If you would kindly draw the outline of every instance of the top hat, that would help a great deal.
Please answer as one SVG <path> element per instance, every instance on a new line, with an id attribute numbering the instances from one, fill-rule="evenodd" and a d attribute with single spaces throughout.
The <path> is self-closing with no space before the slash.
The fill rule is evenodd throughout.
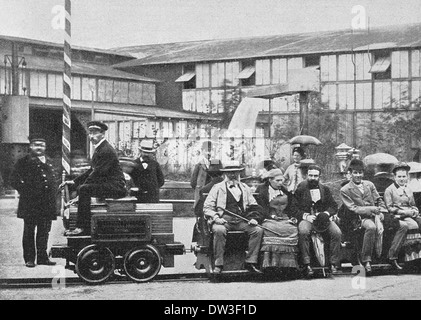
<path id="1" fill-rule="evenodd" d="M 329 228 L 330 222 L 330 215 L 325 212 L 320 212 L 316 217 L 313 223 L 313 226 L 315 231 L 320 233 L 324 232 Z"/>
<path id="2" fill-rule="evenodd" d="M 91 121 L 87 123 L 87 126 L 89 130 L 97 129 L 98 130 L 104 131 L 108 130 L 108 126 L 104 123 L 99 121 Z"/>
<path id="3" fill-rule="evenodd" d="M 229 172 L 240 171 L 244 170 L 244 167 L 240 166 L 240 165 L 239 161 L 233 160 L 231 161 L 229 161 L 223 164 L 223 168 L 219 170 L 223 172 Z"/>
<path id="4" fill-rule="evenodd" d="M 155 147 L 154 149 L 154 144 L 153 140 L 147 139 L 145 139 L 140 142 L 139 150 L 144 151 L 142 152 L 152 153 L 156 151 Z"/>
<path id="5" fill-rule="evenodd" d="M 222 164 L 220 160 L 218 159 L 211 159 L 210 161 L 209 168 L 207 170 L 208 173 L 217 173 L 221 172 Z"/>
<path id="6" fill-rule="evenodd" d="M 410 167 L 407 163 L 403 162 L 400 162 L 396 163 L 393 167 L 392 172 L 394 173 L 399 169 L 407 171 L 407 172 L 410 171 L 411 168 Z"/>

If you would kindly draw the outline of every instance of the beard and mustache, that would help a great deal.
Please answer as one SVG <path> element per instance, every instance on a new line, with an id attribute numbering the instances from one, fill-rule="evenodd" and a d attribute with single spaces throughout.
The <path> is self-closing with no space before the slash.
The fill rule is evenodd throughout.
<path id="1" fill-rule="evenodd" d="M 319 181 L 315 180 L 308 180 L 308 184 L 309 188 L 314 189 L 314 188 L 318 188 L 319 186 Z"/>

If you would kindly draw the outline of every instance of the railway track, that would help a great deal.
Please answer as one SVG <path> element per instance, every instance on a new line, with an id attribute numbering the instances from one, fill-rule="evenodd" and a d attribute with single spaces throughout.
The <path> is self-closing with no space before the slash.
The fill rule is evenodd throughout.
<path id="1" fill-rule="evenodd" d="M 258 282 L 284 281 L 302 278 L 301 276 L 297 276 L 290 278 L 284 276 L 263 274 L 251 274 L 247 271 L 239 270 L 241 271 L 226 271 L 217 277 L 203 273 L 195 273 L 159 274 L 154 278 L 153 282 L 177 281 L 194 281 L 207 280 L 215 282 L 255 281 Z M 49 278 L 16 278 L 0 279 L 0 289 L 19 289 L 42 288 L 52 288 L 53 281 L 57 282 L 57 279 L 48 277 Z M 327 268 L 314 268 L 315 274 L 314 278 L 341 277 L 349 277 L 357 275 L 356 270 L 353 271 L 351 266 L 347 267 L 343 267 L 341 271 L 332 275 L 327 270 Z M 392 275 L 396 275 L 399 273 L 386 264 L 381 264 L 374 267 L 371 276 Z M 135 283 L 127 277 L 117 273 L 102 285 L 114 284 Z M 79 286 L 93 286 L 89 284 L 77 277 L 66 277 L 64 282 L 66 287 Z M 407 272 L 399 272 L 402 273 L 409 273 Z"/>

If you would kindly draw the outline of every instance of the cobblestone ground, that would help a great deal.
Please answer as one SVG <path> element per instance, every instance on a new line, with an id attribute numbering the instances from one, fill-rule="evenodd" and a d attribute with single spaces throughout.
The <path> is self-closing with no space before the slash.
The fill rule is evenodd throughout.
<path id="1" fill-rule="evenodd" d="M 353 277 L 338 277 L 330 279 L 296 280 L 292 281 L 263 283 L 259 282 L 246 282 L 212 283 L 208 281 L 160 282 L 137 284 L 106 284 L 98 286 L 76 286 L 59 289 L 9 289 L 0 291 L 0 298 L 8 300 L 21 299 L 62 300 L 106 300 L 110 299 L 117 300 L 208 300 L 212 301 L 225 300 L 294 300 L 302 299 L 309 300 L 338 300 L 389 299 L 395 300 L 410 299 L 421 299 L 421 288 L 420 284 L 421 276 L 417 275 L 408 275 L 392 276 L 374 276 L 366 280 L 366 289 L 353 289 L 352 285 Z"/>

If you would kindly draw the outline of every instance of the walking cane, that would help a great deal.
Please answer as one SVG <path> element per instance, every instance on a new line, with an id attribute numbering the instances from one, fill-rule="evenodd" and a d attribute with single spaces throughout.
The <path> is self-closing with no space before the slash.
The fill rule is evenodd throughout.
<path id="1" fill-rule="evenodd" d="M 229 214 L 242 220 L 246 222 L 248 222 L 251 221 L 246 218 L 232 212 L 221 207 L 217 207 L 217 209 L 220 209 Z M 275 231 L 272 230 L 259 224 L 256 225 L 260 227 L 263 229 L 273 233 L 278 236 L 282 237 L 284 236 L 280 234 Z"/>

